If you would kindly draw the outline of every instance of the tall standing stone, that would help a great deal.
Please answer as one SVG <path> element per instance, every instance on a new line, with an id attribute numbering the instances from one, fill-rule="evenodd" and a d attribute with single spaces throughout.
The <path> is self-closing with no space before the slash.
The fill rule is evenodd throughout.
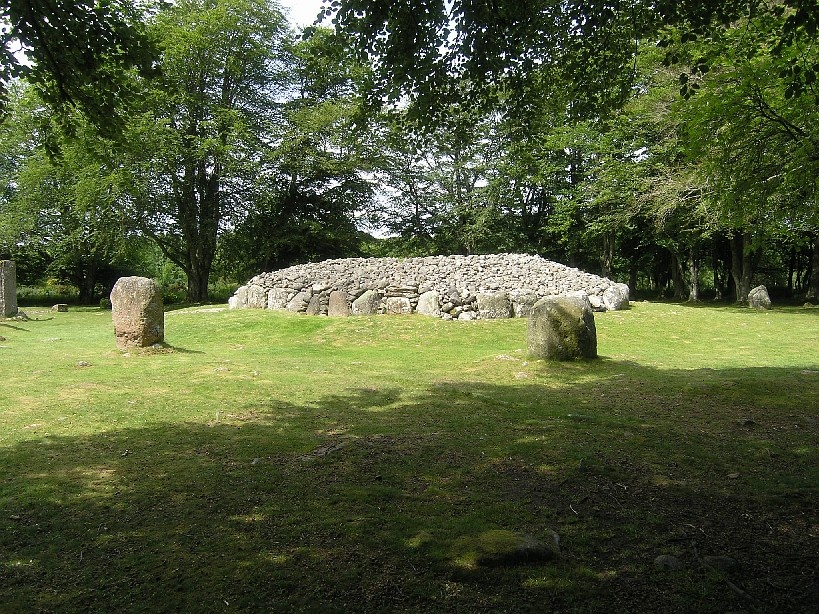
<path id="1" fill-rule="evenodd" d="M 0 317 L 10 317 L 16 315 L 18 312 L 16 296 L 16 272 L 14 260 L 0 260 Z"/>
<path id="2" fill-rule="evenodd" d="M 114 325 L 117 346 L 121 349 L 133 347 L 145 347 L 164 342 L 164 311 L 161 293 L 156 283 L 150 279 L 142 277 L 122 277 L 115 284 L 110 296 L 112 307 L 112 317 Z"/>
<path id="3" fill-rule="evenodd" d="M 593 313 L 587 296 L 557 296 L 543 298 L 535 304 L 528 321 L 527 334 L 527 349 L 533 357 L 557 360 L 591 359 L 597 357 L 597 339 Z"/>

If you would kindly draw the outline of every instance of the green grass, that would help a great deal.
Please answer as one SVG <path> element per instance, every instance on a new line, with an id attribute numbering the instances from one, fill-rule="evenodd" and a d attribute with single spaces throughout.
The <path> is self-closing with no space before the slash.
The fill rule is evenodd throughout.
<path id="1" fill-rule="evenodd" d="M 569 363 L 536 362 L 525 357 L 525 321 L 445 322 L 415 316 L 332 319 L 256 311 L 179 310 L 166 313 L 166 349 L 122 353 L 115 348 L 110 312 L 89 309 L 60 313 L 27 309 L 31 322 L 0 321 L 0 611 L 114 612 L 309 611 L 487 611 L 811 611 L 819 599 L 819 309 L 752 310 L 638 303 L 626 312 L 597 314 L 599 361 Z M 549 540 L 553 530 L 560 536 L 561 556 L 556 562 L 484 568 L 473 563 L 487 543 L 514 533 Z M 701 564 L 706 555 L 731 555 L 738 567 L 722 573 Z M 658 571 L 652 562 L 660 554 L 674 554 L 686 565 L 682 571 Z"/>

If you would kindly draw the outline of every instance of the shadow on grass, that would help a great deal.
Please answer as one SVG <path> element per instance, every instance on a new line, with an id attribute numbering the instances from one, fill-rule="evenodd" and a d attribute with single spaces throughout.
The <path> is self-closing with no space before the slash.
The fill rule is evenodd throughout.
<path id="1" fill-rule="evenodd" d="M 9 324 L 8 322 L 4 322 L 0 321 L 0 327 L 8 328 L 14 330 L 25 332 L 30 332 L 29 329 L 24 328 L 20 326 Z"/>
<path id="2" fill-rule="evenodd" d="M 229 423 L 152 425 L 144 428 L 113 429 L 87 437 L 43 437 L 0 450 L 0 601 L 8 611 L 437 611 L 470 612 L 571 610 L 710 611 L 808 611 L 817 601 L 817 393 L 816 378 L 809 370 L 761 369 L 660 373 L 630 364 L 608 363 L 564 370 L 559 387 L 525 383 L 504 386 L 456 380 L 441 382 L 420 393 L 391 388 L 354 388 L 306 405 L 271 399 Z M 553 530 L 561 536 L 563 555 L 556 563 L 508 568 L 474 569 L 461 563 L 465 543 L 498 528 L 544 538 Z M 700 565 L 705 555 L 729 555 L 738 566 L 722 574 Z M 680 572 L 659 572 L 651 563 L 659 554 L 675 554 L 686 566 Z"/>

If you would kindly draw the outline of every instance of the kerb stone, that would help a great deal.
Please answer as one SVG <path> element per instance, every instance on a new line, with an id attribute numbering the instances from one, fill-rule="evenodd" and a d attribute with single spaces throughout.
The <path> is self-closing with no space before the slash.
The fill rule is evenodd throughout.
<path id="1" fill-rule="evenodd" d="M 345 317 L 350 315 L 351 313 L 349 298 L 346 292 L 340 291 L 334 291 L 329 294 L 328 312 L 328 316 L 333 317 Z"/>

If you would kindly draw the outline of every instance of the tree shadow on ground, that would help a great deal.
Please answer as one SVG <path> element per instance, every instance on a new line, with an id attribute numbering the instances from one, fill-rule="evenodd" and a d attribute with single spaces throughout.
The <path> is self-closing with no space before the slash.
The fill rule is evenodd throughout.
<path id="1" fill-rule="evenodd" d="M 169 424 L 106 431 L 86 437 L 46 437 L 0 450 L 3 479 L 0 500 L 0 602 L 11 611 L 117 611 L 566 611 L 807 611 L 819 600 L 816 492 L 817 378 L 806 369 L 749 369 L 658 372 L 631 364 L 608 362 L 566 370 L 558 387 L 525 382 L 503 386 L 453 379 L 413 394 L 396 388 L 354 388 L 309 404 L 272 400 L 229 422 Z M 480 568 L 463 563 L 468 540 L 497 528 L 543 538 L 553 530 L 560 534 L 563 556 L 556 562 L 516 567 Z M 658 570 L 652 562 L 660 554 L 674 554 L 685 566 L 677 572 Z M 737 565 L 721 572 L 702 563 L 707 555 L 728 555 Z M 797 401 L 783 401 L 783 383 Z"/>

